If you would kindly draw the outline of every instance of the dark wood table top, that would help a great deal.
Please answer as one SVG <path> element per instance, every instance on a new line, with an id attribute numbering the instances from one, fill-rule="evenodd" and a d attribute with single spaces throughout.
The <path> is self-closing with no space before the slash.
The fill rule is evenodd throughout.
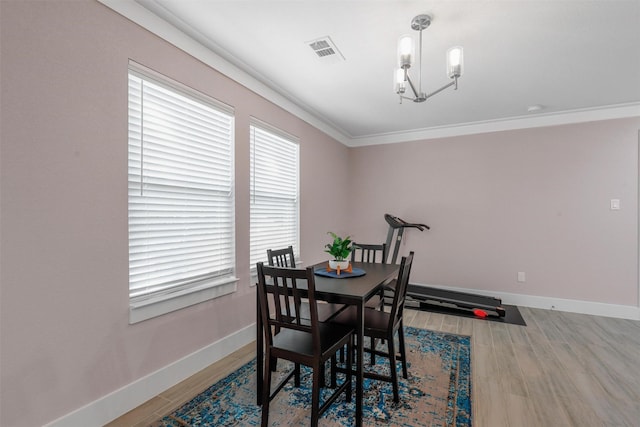
<path id="1" fill-rule="evenodd" d="M 397 273 L 399 265 L 393 264 L 367 263 L 353 262 L 353 267 L 365 270 L 365 275 L 356 277 L 334 278 L 315 275 L 316 294 L 318 299 L 330 302 L 357 303 L 370 299 L 377 291 L 380 285 L 389 280 L 393 279 Z M 313 265 L 314 268 L 325 268 L 327 263 L 324 262 Z"/>

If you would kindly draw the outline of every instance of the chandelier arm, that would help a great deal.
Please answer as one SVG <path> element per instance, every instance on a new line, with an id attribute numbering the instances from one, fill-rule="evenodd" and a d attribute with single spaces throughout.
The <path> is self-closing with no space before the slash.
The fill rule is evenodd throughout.
<path id="1" fill-rule="evenodd" d="M 418 94 L 414 85 L 407 71 L 406 74 L 406 79 L 408 82 L 411 89 L 414 94 L 415 99 L 416 98 L 419 98 L 421 94 Z"/>
<path id="2" fill-rule="evenodd" d="M 453 81 L 430 93 L 425 95 L 424 98 L 427 99 L 437 94 L 450 87 L 455 85 L 455 89 L 457 90 L 457 77 L 455 77 Z"/>

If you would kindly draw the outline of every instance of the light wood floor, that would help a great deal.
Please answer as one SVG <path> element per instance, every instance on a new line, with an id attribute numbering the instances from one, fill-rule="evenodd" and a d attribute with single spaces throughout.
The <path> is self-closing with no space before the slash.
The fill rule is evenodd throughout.
<path id="1" fill-rule="evenodd" d="M 619 426 L 640 427 L 640 322 L 537 309 L 521 308 L 521 312 L 527 323 L 526 327 L 412 310 L 406 312 L 406 325 L 472 336 L 472 377 L 473 421 L 475 427 L 526 426 Z M 255 356 L 254 344 L 251 344 L 163 393 L 111 423 L 107 426 L 144 426 L 170 412 Z"/>

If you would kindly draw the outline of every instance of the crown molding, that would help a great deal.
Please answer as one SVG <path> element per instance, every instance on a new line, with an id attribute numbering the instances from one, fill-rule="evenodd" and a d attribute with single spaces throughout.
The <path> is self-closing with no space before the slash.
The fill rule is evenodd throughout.
<path id="1" fill-rule="evenodd" d="M 135 1 L 129 0 L 97 0 L 102 4 L 215 69 L 219 72 L 280 107 L 348 147 L 357 147 L 434 139 L 510 130 L 514 130 L 631 117 L 640 117 L 640 102 L 539 114 L 492 120 L 426 128 L 399 132 L 354 137 L 311 112 L 281 93 L 258 80 L 165 20 Z"/>
<path id="2" fill-rule="evenodd" d="M 453 126 L 441 126 L 408 131 L 351 138 L 346 145 L 353 147 L 397 143 L 468 135 L 503 131 L 562 125 L 634 117 L 640 117 L 640 102 L 635 102 L 590 108 L 561 111 L 544 114 L 539 114 L 509 118 L 457 124 Z"/>

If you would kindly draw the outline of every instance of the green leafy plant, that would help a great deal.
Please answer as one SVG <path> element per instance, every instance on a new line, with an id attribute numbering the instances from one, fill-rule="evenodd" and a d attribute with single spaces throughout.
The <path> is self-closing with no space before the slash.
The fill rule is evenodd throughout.
<path id="1" fill-rule="evenodd" d="M 326 233 L 331 235 L 333 239 L 332 243 L 326 244 L 325 247 L 327 248 L 325 251 L 334 257 L 334 260 L 339 261 L 344 261 L 348 257 L 352 250 L 350 236 L 343 238 L 332 232 Z"/>

